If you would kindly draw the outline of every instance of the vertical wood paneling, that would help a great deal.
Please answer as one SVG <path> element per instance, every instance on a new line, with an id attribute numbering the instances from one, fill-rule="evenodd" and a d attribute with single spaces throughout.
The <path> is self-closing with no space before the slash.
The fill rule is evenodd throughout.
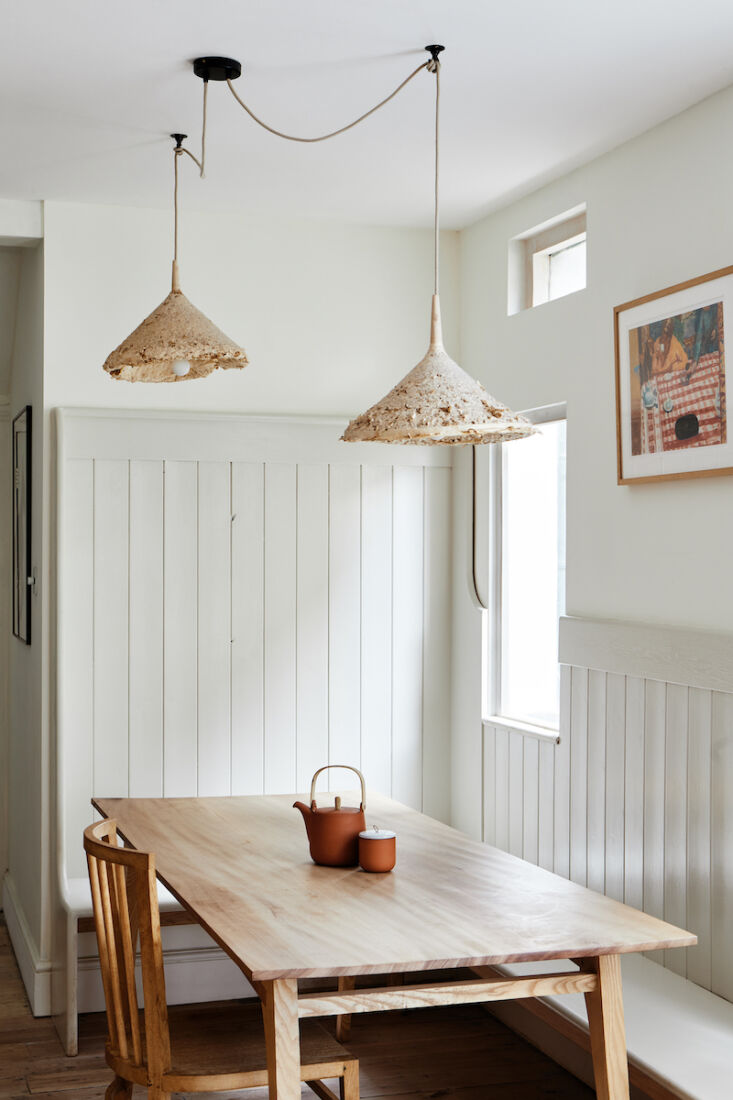
<path id="1" fill-rule="evenodd" d="M 241 795 L 262 793 L 264 786 L 264 658 L 263 647 L 264 625 L 264 464 L 257 462 L 232 464 L 231 593 L 232 638 L 231 645 L 231 794 Z"/>
<path id="2" fill-rule="evenodd" d="M 589 888 L 603 892 L 605 885 L 605 814 L 606 792 L 606 673 L 596 670 L 590 670 L 588 676 L 588 742 L 587 765 L 588 772 L 587 809 L 587 884 Z"/>
<path id="3" fill-rule="evenodd" d="M 549 871 L 553 870 L 555 845 L 554 824 L 555 763 L 558 745 L 552 742 L 544 741 L 538 742 L 539 750 L 538 791 L 538 864 Z"/>
<path id="4" fill-rule="evenodd" d="M 392 467 L 375 465 L 362 467 L 362 512 L 361 535 L 362 586 L 361 599 L 361 749 L 362 769 L 369 786 L 382 793 L 391 794 L 392 781 Z"/>
<path id="5" fill-rule="evenodd" d="M 668 684 L 666 707 L 665 789 L 664 888 L 664 915 L 666 920 L 679 927 L 686 927 L 687 852 L 687 817 L 688 689 L 682 685 Z M 686 971 L 686 951 L 667 951 L 664 956 L 667 967 L 684 976 Z"/>
<path id="6" fill-rule="evenodd" d="M 666 692 L 664 683 L 647 680 L 645 694 L 645 775 L 644 798 L 644 911 L 661 918 L 664 910 L 664 803 L 665 757 Z M 648 956 L 656 961 L 662 961 L 657 952 L 651 952 Z"/>
<path id="7" fill-rule="evenodd" d="M 164 583 L 163 568 L 163 462 L 132 461 L 130 465 L 129 626 L 129 793 L 131 797 L 161 797 L 163 793 L 163 662 L 164 640 L 163 603 Z"/>
<path id="8" fill-rule="evenodd" d="M 507 730 L 498 728 L 495 734 L 495 843 L 497 847 L 505 851 L 509 851 L 509 735 Z"/>
<path id="9" fill-rule="evenodd" d="M 200 462 L 198 469 L 198 787 L 199 796 L 228 795 L 231 789 L 230 683 L 231 637 L 231 520 L 230 465 L 223 462 Z"/>
<path id="10" fill-rule="evenodd" d="M 168 460 L 165 464 L 164 513 L 164 744 L 163 756 L 165 797 L 189 797 L 197 794 L 198 747 L 198 711 L 198 483 L 196 462 Z"/>
<path id="11" fill-rule="evenodd" d="M 451 635 L 446 626 L 451 617 L 450 593 L 444 579 L 451 574 L 451 534 L 449 524 L 445 521 L 450 505 L 450 471 L 446 468 L 425 468 L 424 473 L 424 541 L 423 592 L 423 698 L 422 702 L 423 730 L 423 812 L 445 821 L 450 819 L 450 793 L 444 777 L 450 772 L 450 693 L 445 691 L 445 682 L 451 666 Z"/>
<path id="12" fill-rule="evenodd" d="M 626 677 L 625 752 L 624 858 L 624 902 L 637 908 L 643 908 L 643 863 L 644 815 L 644 681 L 636 677 Z"/>
<path id="13" fill-rule="evenodd" d="M 129 465 L 127 461 L 106 460 L 95 462 L 94 483 L 94 791 L 125 797 L 128 793 L 129 761 L 128 738 L 128 627 L 129 571 Z"/>
<path id="14" fill-rule="evenodd" d="M 63 646 L 59 656 L 64 708 L 61 732 L 64 750 L 58 763 L 62 772 L 65 803 L 63 810 L 68 873 L 74 876 L 86 875 L 85 855 L 79 839 L 90 820 L 89 797 L 94 788 L 93 760 L 94 710 L 94 465 L 91 460 L 75 460 L 67 463 L 64 472 L 64 522 L 61 555 L 60 585 L 63 596 Z"/>
<path id="15" fill-rule="evenodd" d="M 712 699 L 712 795 L 711 818 L 712 854 L 711 894 L 712 938 L 712 991 L 733 1001 L 733 845 L 730 840 L 733 835 L 733 707 L 733 695 L 714 692 Z"/>
<path id="16" fill-rule="evenodd" d="M 687 879 L 686 888 L 687 904 L 686 927 L 698 936 L 698 945 L 687 950 L 687 978 L 706 988 L 710 988 L 712 979 L 711 933 L 711 822 L 712 694 L 705 690 L 690 687 L 688 699 L 687 819 Z"/>
<path id="17" fill-rule="evenodd" d="M 483 803 L 482 826 L 482 838 L 484 842 L 492 846 L 496 846 L 496 731 L 494 727 L 485 726 L 483 730 Z"/>
<path id="18" fill-rule="evenodd" d="M 525 739 L 523 735 L 515 732 L 509 732 L 509 806 L 509 842 L 508 849 L 512 854 L 521 858 L 523 853 L 524 829 L 524 763 L 523 754 Z"/>
<path id="19" fill-rule="evenodd" d="M 296 467 L 289 463 L 268 463 L 265 472 L 265 548 L 264 597 L 265 620 L 264 637 L 264 694 L 265 746 L 264 785 L 266 793 L 289 792 L 296 786 L 296 552 Z"/>
<path id="20" fill-rule="evenodd" d="M 554 872 L 570 878 L 570 782 L 571 760 L 571 708 L 573 670 L 568 666 L 562 665 L 560 672 L 561 676 L 560 691 L 560 741 L 554 748 L 554 851 L 553 868 Z"/>
<path id="21" fill-rule="evenodd" d="M 297 791 L 308 791 L 312 776 L 318 768 L 329 762 L 329 470 L 326 464 L 302 465 L 297 470 L 297 609 L 296 648 L 297 673 L 296 682 Z"/>
<path id="22" fill-rule="evenodd" d="M 623 901 L 624 889 L 624 822 L 625 800 L 625 732 L 626 710 L 626 677 L 608 672 L 606 686 L 606 771 L 605 794 L 606 799 L 605 814 L 605 893 L 619 901 Z"/>
<path id="23" fill-rule="evenodd" d="M 331 466 L 329 482 L 329 719 L 329 760 L 334 763 L 346 763 L 361 767 L 361 559 L 361 470 L 354 466 Z M 332 773 L 331 786 L 344 787 L 344 776 L 340 773 Z"/>
<path id="24" fill-rule="evenodd" d="M 588 670 L 573 667 L 572 671 L 570 724 L 571 730 L 570 759 L 570 879 L 582 885 L 587 885 L 587 843 L 588 729 Z"/>
<path id="25" fill-rule="evenodd" d="M 393 476 L 393 719 L 392 769 L 394 798 L 420 810 L 422 802 L 422 720 L 423 626 L 423 472 L 420 468 L 395 466 Z"/>
<path id="26" fill-rule="evenodd" d="M 523 830 L 522 853 L 523 858 L 533 863 L 537 863 L 539 856 L 538 838 L 539 820 L 539 741 L 532 737 L 528 737 L 524 739 L 523 752 Z"/>

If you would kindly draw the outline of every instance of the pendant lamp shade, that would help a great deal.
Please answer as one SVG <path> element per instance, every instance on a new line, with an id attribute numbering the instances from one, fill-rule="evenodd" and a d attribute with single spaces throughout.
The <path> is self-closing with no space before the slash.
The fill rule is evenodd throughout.
<path id="1" fill-rule="evenodd" d="M 113 378 L 131 382 L 169 382 L 204 377 L 216 369 L 241 368 L 248 364 L 246 352 L 227 336 L 190 302 L 177 286 L 177 277 L 174 273 L 174 287 L 165 299 L 108 357 L 102 368 Z M 174 371 L 174 364 L 189 362 L 190 368 L 183 377 Z"/>
<path id="2" fill-rule="evenodd" d="M 351 422 L 341 438 L 347 442 L 370 441 L 407 444 L 477 444 L 501 442 L 522 438 L 534 433 L 534 426 L 524 417 L 514 413 L 490 395 L 480 383 L 469 376 L 446 352 L 442 342 L 439 295 L 433 295 L 430 347 L 424 358 L 381 400 Z"/>
<path id="3" fill-rule="evenodd" d="M 171 292 L 106 359 L 102 368 L 112 378 L 123 381 L 156 383 L 181 381 L 204 377 L 218 368 L 244 368 L 248 362 L 245 351 L 225 334 L 188 300 L 180 288 L 178 261 L 178 160 L 184 153 L 195 162 L 203 175 L 203 158 L 200 162 L 183 144 L 186 134 L 171 134 L 174 141 L 174 241 Z"/>

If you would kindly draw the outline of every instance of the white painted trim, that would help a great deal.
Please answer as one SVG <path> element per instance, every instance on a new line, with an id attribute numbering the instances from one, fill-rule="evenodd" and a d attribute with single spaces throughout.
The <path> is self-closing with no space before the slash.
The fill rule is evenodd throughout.
<path id="1" fill-rule="evenodd" d="M 55 414 L 60 439 L 62 424 L 64 444 L 58 448 L 59 459 L 186 460 L 194 453 L 203 454 L 211 461 L 308 461 L 310 453 L 324 461 L 346 465 L 378 464 L 420 467 L 431 466 L 452 467 L 452 448 L 408 446 L 376 443 L 343 443 L 339 438 L 348 423 L 347 418 L 256 416 L 222 413 L 165 412 L 145 410 L 74 409 L 58 407 Z M 282 427 L 298 428 L 283 440 Z M 136 432 L 132 421 L 145 426 L 145 432 Z M 211 426 L 216 426 L 217 432 L 212 437 Z M 150 432 L 151 421 L 157 428 Z"/>
<path id="2" fill-rule="evenodd" d="M 36 200 L 21 200 L 0 198 L 0 244 L 4 246 L 19 247 L 35 246 L 43 237 L 43 202 Z"/>
<path id="3" fill-rule="evenodd" d="M 207 947 L 164 950 L 164 962 L 166 989 L 166 1000 L 169 1005 L 198 1003 L 257 996 L 242 972 L 219 947 Z M 104 1011 L 104 997 L 98 959 L 95 955 L 79 958 L 78 971 L 78 1013 Z M 140 960 L 135 966 L 138 995 L 142 995 Z"/>
<path id="4" fill-rule="evenodd" d="M 563 664 L 716 691 L 733 692 L 733 634 L 723 634 L 666 626 L 565 617 L 560 619 L 559 642 L 559 660 Z"/>
<path id="5" fill-rule="evenodd" d="M 51 1011 L 51 961 L 41 958 L 20 902 L 13 880 L 8 872 L 3 880 L 3 907 L 9 935 L 31 1007 L 34 1016 L 49 1016 Z"/>
<path id="6" fill-rule="evenodd" d="M 482 719 L 483 728 L 489 727 L 506 730 L 556 744 L 560 743 L 559 729 L 545 727 L 500 716 L 492 715 Z"/>

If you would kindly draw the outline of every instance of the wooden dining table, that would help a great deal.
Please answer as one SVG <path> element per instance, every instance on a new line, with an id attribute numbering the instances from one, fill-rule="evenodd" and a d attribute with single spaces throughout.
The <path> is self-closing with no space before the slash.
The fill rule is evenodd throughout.
<path id="1" fill-rule="evenodd" d="M 366 820 L 397 833 L 397 865 L 392 873 L 370 875 L 355 868 L 330 868 L 313 865 L 301 816 L 291 805 L 297 796 L 263 796 L 179 798 L 94 798 L 93 805 L 106 817 L 113 818 L 127 845 L 154 853 L 157 876 L 245 973 L 263 1002 L 270 1099 L 295 1100 L 301 1096 L 299 1019 L 368 1012 L 577 993 L 585 994 L 597 1095 L 602 1100 L 628 1100 L 629 1090 L 621 983 L 620 954 L 695 945 L 696 936 L 478 841 L 390 799 L 371 795 Z M 577 966 L 562 967 L 559 973 L 512 977 L 495 969 L 505 963 L 571 959 Z M 298 980 L 308 978 L 333 979 L 334 991 L 299 991 Z M 394 985 L 388 976 L 430 970 L 428 982 Z M 385 975 L 376 986 L 357 988 L 357 978 L 366 975 Z M 435 971 L 469 970 L 469 977 L 437 979 Z"/>

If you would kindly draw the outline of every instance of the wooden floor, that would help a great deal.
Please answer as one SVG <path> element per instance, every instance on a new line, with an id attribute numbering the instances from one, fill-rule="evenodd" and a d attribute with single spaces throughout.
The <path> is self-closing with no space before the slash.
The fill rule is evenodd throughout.
<path id="1" fill-rule="evenodd" d="M 388 1100 L 539 1100 L 546 1098 L 580 1100 L 594 1096 L 591 1091 L 480 1008 L 448 1008 L 355 1017 L 349 1048 L 360 1058 L 361 1097 Z M 32 1018 L 4 924 L 0 916 L 0 1098 L 14 1100 L 32 1096 L 37 1100 L 102 1100 L 111 1076 L 103 1057 L 105 1021 L 103 1014 L 88 1014 L 80 1019 L 80 1055 L 72 1060 L 65 1057 L 50 1020 Z M 207 1094 L 212 1098 L 245 1097 L 249 1100 L 266 1100 L 266 1090 L 254 1089 L 247 1092 Z M 171 1014 L 195 1012 L 195 1006 L 170 1009 Z M 136 1088 L 134 1096 L 143 1100 L 146 1090 Z M 302 1096 L 314 1097 L 305 1087 Z"/>

